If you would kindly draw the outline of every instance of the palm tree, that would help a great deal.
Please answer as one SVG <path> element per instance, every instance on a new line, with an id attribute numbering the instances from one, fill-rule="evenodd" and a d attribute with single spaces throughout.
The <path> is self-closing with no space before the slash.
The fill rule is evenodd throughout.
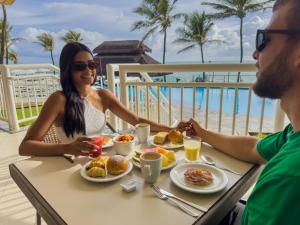
<path id="1" fill-rule="evenodd" d="M 9 57 L 7 53 L 9 53 L 9 48 L 16 43 L 21 41 L 25 40 L 24 38 L 20 38 L 18 37 L 14 38 L 10 36 L 10 34 L 12 30 L 12 26 L 11 26 L 8 24 L 6 24 L 5 29 L 6 27 L 4 34 L 4 47 L 5 45 L 4 52 L 4 56 L 6 59 L 6 64 L 8 64 Z M 1 19 L 0 19 L 0 24 L 1 28 L 3 24 L 3 20 Z"/>
<path id="2" fill-rule="evenodd" d="M 8 52 L 8 59 L 14 63 L 14 64 L 18 64 L 18 55 L 16 51 L 14 50 L 12 50 Z"/>
<path id="3" fill-rule="evenodd" d="M 245 16 L 246 18 L 247 13 L 259 11 L 264 9 L 269 6 L 270 3 L 274 2 L 274 0 L 265 0 L 258 2 L 255 0 L 215 0 L 215 2 L 203 2 L 202 5 L 210 6 L 216 10 L 218 11 L 216 13 L 211 16 L 216 19 L 222 19 L 230 17 L 238 17 L 240 20 L 240 63 L 244 62 L 243 61 L 243 23 Z M 241 81 L 240 80 L 240 72 L 238 75 L 237 82 Z"/>
<path id="4" fill-rule="evenodd" d="M 145 20 L 141 20 L 134 23 L 132 27 L 131 31 L 146 29 L 146 32 L 142 38 L 141 43 L 146 39 L 152 34 L 156 32 L 159 29 L 162 34 L 163 32 L 163 64 L 165 64 L 166 46 L 167 30 L 171 25 L 174 20 L 181 18 L 184 14 L 180 13 L 172 15 L 172 11 L 173 11 L 178 0 L 144 0 L 142 4 L 138 7 L 132 11 L 145 18 Z M 164 75 L 164 79 L 166 82 L 166 78 Z"/>
<path id="5" fill-rule="evenodd" d="M 80 42 L 84 39 L 81 38 L 81 33 L 79 32 L 74 31 L 70 30 L 65 34 L 65 35 L 60 38 L 60 39 L 66 43 L 76 42 Z"/>
<path id="6" fill-rule="evenodd" d="M 205 14 L 205 12 L 200 13 L 196 12 L 194 12 L 191 14 L 186 16 L 186 18 L 184 22 L 184 27 L 181 27 L 176 30 L 179 36 L 173 43 L 183 43 L 188 45 L 176 53 L 181 53 L 192 49 L 198 46 L 200 47 L 201 55 L 201 60 L 204 65 L 205 60 L 204 59 L 204 53 L 203 48 L 205 44 L 210 43 L 222 43 L 224 42 L 220 40 L 208 39 L 207 36 L 208 32 L 209 32 L 214 24 L 211 17 Z M 202 80 L 206 81 L 205 73 L 204 71 Z"/>
<path id="7" fill-rule="evenodd" d="M 13 4 L 15 0 L 2 0 L 0 1 L 2 8 L 3 14 L 3 18 L 2 27 L 1 31 L 5 31 L 6 30 L 7 16 L 6 9 L 5 5 L 9 5 Z M 0 64 L 3 64 L 4 60 L 5 52 L 5 45 L 6 47 L 5 38 L 5 32 L 1 32 L 1 40 L 0 57 Z"/>
<path id="8" fill-rule="evenodd" d="M 223 43 L 223 41 L 221 40 L 208 39 L 207 36 L 208 33 L 211 29 L 214 24 L 212 21 L 211 17 L 205 14 L 205 12 L 200 13 L 194 12 L 190 15 L 187 15 L 186 19 L 184 23 L 184 27 L 179 27 L 176 31 L 180 37 L 173 42 L 174 43 L 184 43 L 189 45 L 185 47 L 179 51 L 177 52 L 180 53 L 190 50 L 194 48 L 198 45 L 200 47 L 201 55 L 201 60 L 203 64 L 205 62 L 203 48 L 206 43 Z"/>
<path id="9" fill-rule="evenodd" d="M 53 36 L 49 33 L 45 32 L 37 36 L 38 41 L 37 42 L 33 42 L 39 44 L 43 47 L 45 51 L 49 51 L 51 56 L 53 66 L 54 64 L 55 66 L 54 61 L 53 55 L 54 45 L 54 41 Z"/>

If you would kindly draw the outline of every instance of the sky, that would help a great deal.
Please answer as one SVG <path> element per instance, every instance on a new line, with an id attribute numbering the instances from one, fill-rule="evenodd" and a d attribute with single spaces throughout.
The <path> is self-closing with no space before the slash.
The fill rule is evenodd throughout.
<path id="1" fill-rule="evenodd" d="M 59 38 L 71 29 L 81 33 L 84 43 L 92 50 L 104 41 L 121 40 L 140 40 L 145 31 L 131 31 L 132 24 L 136 21 L 144 19 L 131 11 L 142 3 L 142 0 L 64 0 L 60 1 L 56 0 L 16 0 L 13 5 L 7 6 L 8 22 L 12 27 L 11 37 L 21 37 L 25 39 L 11 47 L 18 52 L 19 58 L 19 63 L 52 63 L 49 52 L 44 51 L 42 47 L 34 42 L 37 41 L 36 36 L 44 32 L 49 32 L 53 35 L 55 42 L 54 56 L 56 65 L 58 63 L 60 52 L 64 44 Z M 204 56 L 206 61 L 234 61 L 238 62 L 240 53 L 239 44 L 239 18 L 229 18 L 219 21 L 215 21 L 212 29 L 208 36 L 209 38 L 222 40 L 226 43 L 220 45 L 216 44 L 212 44 L 204 46 Z M 167 38 L 167 44 L 166 63 L 193 62 L 201 62 L 201 57 L 200 50 L 198 47 L 185 53 L 176 54 L 185 46 L 172 43 L 177 37 L 176 29 L 183 26 L 181 21 L 177 21 L 168 29 Z M 271 15 L 270 11 L 249 14 L 246 18 L 244 24 L 244 57 L 245 61 L 252 60 L 251 56 L 254 49 L 256 30 L 260 28 L 264 28 L 268 23 Z M 182 12 L 185 13 L 190 13 L 194 11 L 200 12 L 204 11 L 208 13 L 214 10 L 201 5 L 202 0 L 178 0 L 174 13 Z M 150 55 L 158 61 L 162 61 L 163 37 L 160 33 L 156 33 L 144 42 L 152 49 Z"/>

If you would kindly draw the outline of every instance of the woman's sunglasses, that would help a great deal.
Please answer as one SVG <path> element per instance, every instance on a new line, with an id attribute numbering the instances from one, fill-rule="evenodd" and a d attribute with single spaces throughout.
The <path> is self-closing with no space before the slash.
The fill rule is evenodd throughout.
<path id="1" fill-rule="evenodd" d="M 300 30 L 293 30 L 275 29 L 266 29 L 264 30 L 257 30 L 256 39 L 256 50 L 260 52 L 261 51 L 265 48 L 267 44 L 270 40 L 268 34 L 272 33 L 273 34 L 293 35 L 300 34 Z"/>
<path id="2" fill-rule="evenodd" d="M 95 70 L 99 65 L 100 64 L 99 61 L 89 60 L 87 63 L 83 62 L 74 62 L 72 65 L 72 69 L 76 71 L 83 71 L 87 69 L 88 67 L 91 70 Z"/>

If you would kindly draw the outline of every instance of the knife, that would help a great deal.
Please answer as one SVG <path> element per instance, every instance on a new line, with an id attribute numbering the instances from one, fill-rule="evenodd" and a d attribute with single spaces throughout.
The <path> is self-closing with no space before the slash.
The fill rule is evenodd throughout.
<path id="1" fill-rule="evenodd" d="M 162 193 L 167 196 L 171 198 L 177 199 L 178 200 L 190 206 L 203 212 L 207 212 L 208 210 L 207 208 L 200 206 L 188 201 L 178 197 L 171 193 L 164 190 L 160 188 L 159 188 L 161 192 Z"/>

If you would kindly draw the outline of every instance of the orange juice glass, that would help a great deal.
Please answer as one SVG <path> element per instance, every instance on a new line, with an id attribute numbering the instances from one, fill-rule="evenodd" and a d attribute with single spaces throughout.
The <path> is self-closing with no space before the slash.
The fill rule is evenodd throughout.
<path id="1" fill-rule="evenodd" d="M 199 161 L 199 157 L 201 148 L 201 140 L 184 140 L 184 146 L 185 160 L 189 162 L 194 162 Z"/>

